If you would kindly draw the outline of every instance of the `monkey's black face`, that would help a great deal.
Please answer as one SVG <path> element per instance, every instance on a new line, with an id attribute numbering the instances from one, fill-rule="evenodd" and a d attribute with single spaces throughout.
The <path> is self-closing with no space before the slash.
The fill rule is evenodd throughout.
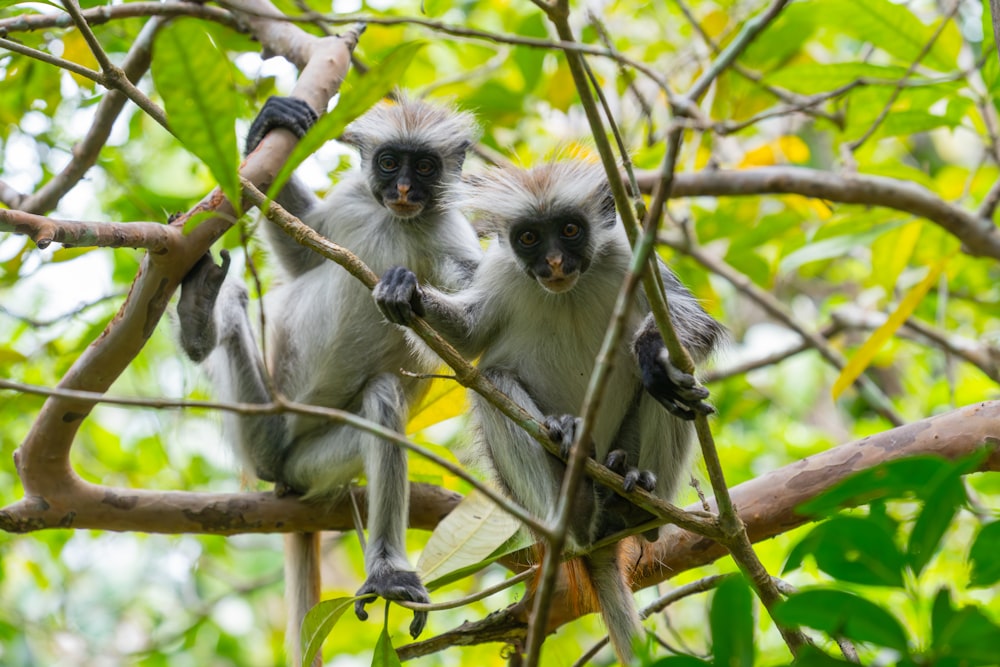
<path id="1" fill-rule="evenodd" d="M 428 151 L 397 146 L 387 145 L 379 148 L 373 156 L 369 180 L 373 194 L 377 200 L 399 218 L 413 218 L 432 206 L 442 177 L 442 163 L 437 155 Z"/>
<path id="2" fill-rule="evenodd" d="M 538 218 L 519 221 L 510 227 L 509 243 L 527 273 L 535 279 L 547 292 L 562 293 L 571 290 L 590 265 L 589 231 L 587 221 L 577 213 L 565 213 L 543 218 Z"/>

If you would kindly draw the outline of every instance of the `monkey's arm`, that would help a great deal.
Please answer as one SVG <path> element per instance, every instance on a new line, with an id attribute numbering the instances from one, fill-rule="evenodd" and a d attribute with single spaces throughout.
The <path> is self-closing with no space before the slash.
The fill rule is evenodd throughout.
<path id="1" fill-rule="evenodd" d="M 673 365 L 651 313 L 645 319 L 639 329 L 633 342 L 633 349 L 645 390 L 672 414 L 686 420 L 694 419 L 697 413 L 710 414 L 715 410 L 703 400 L 708 397 L 708 391 L 691 375 L 682 372 Z M 707 314 L 690 292 L 666 266 L 660 263 L 660 267 L 672 321 L 681 342 L 697 361 L 702 361 L 710 354 L 725 335 L 724 327 Z"/>
<path id="2" fill-rule="evenodd" d="M 251 125 L 247 135 L 245 151 L 247 155 L 254 151 L 266 135 L 273 129 L 283 128 L 293 133 L 300 140 L 318 119 L 316 112 L 303 99 L 273 96 L 268 99 Z M 322 257 L 294 241 L 282 230 L 271 224 L 265 224 L 265 231 L 269 244 L 285 271 L 293 277 L 304 273 L 322 262 Z M 302 181 L 293 175 L 278 194 L 276 200 L 283 208 L 302 220 L 320 201 Z"/>
<path id="3" fill-rule="evenodd" d="M 482 352 L 486 335 L 485 327 L 480 326 L 481 301 L 472 297 L 475 293 L 474 287 L 456 294 L 447 294 L 433 288 L 419 285 L 415 274 L 404 267 L 394 267 L 386 271 L 372 293 L 377 305 L 389 322 L 410 327 L 416 317 L 422 317 L 465 357 L 473 357 Z"/>

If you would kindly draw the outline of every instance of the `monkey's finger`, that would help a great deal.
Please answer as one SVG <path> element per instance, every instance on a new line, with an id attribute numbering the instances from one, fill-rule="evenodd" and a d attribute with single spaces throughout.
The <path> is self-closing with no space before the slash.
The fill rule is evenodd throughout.
<path id="1" fill-rule="evenodd" d="M 358 619 L 364 621 L 368 619 L 368 614 L 364 607 L 375 600 L 375 596 L 367 596 L 362 597 L 355 601 L 355 613 Z"/>
<path id="2" fill-rule="evenodd" d="M 672 399 L 654 395 L 655 399 L 674 416 L 687 421 L 691 421 L 695 419 L 697 414 L 693 409 L 679 403 Z"/>

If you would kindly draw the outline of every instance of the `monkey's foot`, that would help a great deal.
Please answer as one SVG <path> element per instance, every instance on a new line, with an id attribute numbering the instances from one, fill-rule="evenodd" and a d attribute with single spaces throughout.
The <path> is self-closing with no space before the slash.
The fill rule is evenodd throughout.
<path id="1" fill-rule="evenodd" d="M 626 492 L 631 492 L 636 488 L 640 488 L 651 493 L 656 487 L 656 476 L 652 471 L 639 469 L 628 464 L 627 454 L 624 450 L 619 449 L 610 451 L 605 461 L 604 465 L 624 478 L 623 487 Z"/>
<path id="2" fill-rule="evenodd" d="M 695 377 L 680 370 L 673 365 L 666 350 L 662 349 L 658 354 L 656 363 L 642 369 L 643 383 L 647 391 L 674 416 L 687 420 L 693 420 L 699 414 L 707 415 L 714 413 L 714 408 L 703 400 L 709 396 L 708 390 L 697 382 Z"/>
<path id="3" fill-rule="evenodd" d="M 388 321 L 396 324 L 405 325 L 411 324 L 416 316 L 424 316 L 424 310 L 416 275 L 408 269 L 396 266 L 391 268 L 384 273 L 380 281 L 373 290 L 373 296 L 379 309 Z"/>
<path id="4" fill-rule="evenodd" d="M 364 584 L 357 592 L 356 596 L 365 596 L 373 593 L 387 600 L 429 603 L 430 599 L 426 589 L 420 581 L 416 573 L 411 571 L 392 570 L 370 575 Z M 411 637 L 415 638 L 420 635 L 426 623 L 428 613 L 424 611 L 415 611 L 409 628 Z M 366 620 L 368 616 L 365 606 L 374 600 L 370 598 L 363 598 L 355 601 L 355 613 L 360 620 Z"/>
<path id="5" fill-rule="evenodd" d="M 230 257 L 227 250 L 221 250 L 221 266 L 215 265 L 210 253 L 206 253 L 195 265 L 183 279 L 177 309 L 180 326 L 180 342 L 186 354 L 195 362 L 202 362 L 217 345 L 217 335 L 214 314 L 215 303 L 229 267 Z"/>
<path id="6" fill-rule="evenodd" d="M 655 489 L 657 479 L 655 473 L 629 465 L 627 452 L 620 449 L 610 451 L 603 465 L 624 477 L 623 486 L 625 491 L 630 492 L 639 488 L 652 493 Z M 612 532 L 644 523 L 652 519 L 653 515 L 614 493 L 608 492 L 604 508 L 607 513 L 617 517 L 620 525 L 609 521 L 608 526 L 617 526 Z M 642 533 L 642 537 L 648 542 L 655 541 L 658 536 L 659 528 L 654 528 Z"/>
<path id="7" fill-rule="evenodd" d="M 572 415 L 567 414 L 555 416 L 546 416 L 543 421 L 543 425 L 546 427 L 550 438 L 559 446 L 561 456 L 565 461 L 569 456 L 574 442 L 576 438 L 576 433 L 580 423 L 580 419 Z"/>

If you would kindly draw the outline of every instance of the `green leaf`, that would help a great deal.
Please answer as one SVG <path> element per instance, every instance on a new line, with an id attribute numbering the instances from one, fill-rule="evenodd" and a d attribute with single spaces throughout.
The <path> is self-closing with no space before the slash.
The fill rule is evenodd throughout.
<path id="1" fill-rule="evenodd" d="M 347 598 L 338 598 L 322 601 L 309 610 L 303 620 L 300 637 L 303 654 L 303 664 L 309 665 L 320 650 L 324 641 L 345 611 L 351 608 L 357 598 L 351 597 Z"/>
<path id="2" fill-rule="evenodd" d="M 784 571 L 789 571 L 800 566 L 805 555 L 811 554 L 819 568 L 831 576 L 843 581 L 869 585 L 903 587 L 902 573 L 906 560 L 893 541 L 893 537 L 881 523 L 860 517 L 839 516 L 830 519 L 816 527 L 790 552 Z"/>
<path id="3" fill-rule="evenodd" d="M 734 576 L 725 579 L 714 594 L 709 616 L 712 635 L 712 647 L 715 664 L 730 667 L 754 667 L 754 622 L 752 593 L 743 576 Z"/>
<path id="4" fill-rule="evenodd" d="M 806 645 L 792 663 L 792 667 L 829 667 L 856 666 L 856 664 L 829 656 L 818 648 L 811 645 Z"/>
<path id="5" fill-rule="evenodd" d="M 214 44 L 198 21 L 189 19 L 171 21 L 158 35 L 152 69 L 155 86 L 162 97 L 170 129 L 187 149 L 205 163 L 234 207 L 240 212 L 241 193 L 238 171 L 240 157 L 235 131 L 238 103 L 229 59 Z"/>
<path id="6" fill-rule="evenodd" d="M 907 549 L 908 560 L 915 574 L 919 575 L 934 554 L 942 537 L 954 518 L 960 505 L 965 502 L 966 496 L 964 487 L 957 475 L 946 477 L 940 481 L 927 497 L 911 532 Z"/>
<path id="7" fill-rule="evenodd" d="M 905 221 L 895 221 L 878 225 L 872 228 L 856 233 L 837 236 L 810 243 L 782 258 L 779 265 L 779 270 L 783 273 L 788 273 L 810 262 L 842 257 L 859 246 L 866 247 L 883 234 L 901 225 Z"/>
<path id="8" fill-rule="evenodd" d="M 950 658 L 957 663 L 970 666 L 979 665 L 995 665 L 1000 654 L 1000 628 L 995 624 L 976 606 L 966 606 L 957 610 L 952 607 L 949 590 L 942 588 L 935 598 L 932 609 L 932 647 L 935 657 Z"/>
<path id="9" fill-rule="evenodd" d="M 1000 581 L 1000 520 L 985 525 L 981 528 L 973 543 L 969 553 L 969 560 L 971 564 L 970 587 L 980 587 L 992 585 Z"/>
<path id="10" fill-rule="evenodd" d="M 862 505 L 879 499 L 900 498 L 919 493 L 934 479 L 952 466 L 948 460 L 938 456 L 923 455 L 889 462 L 858 472 L 796 508 L 797 513 L 812 516 L 820 516 L 832 514 L 842 508 Z"/>
<path id="11" fill-rule="evenodd" d="M 819 64 L 814 63 L 786 65 L 767 75 L 764 79 L 765 83 L 805 94 L 813 94 L 838 88 L 862 79 L 869 81 L 871 85 L 896 86 L 899 80 L 906 74 L 907 68 L 899 66 L 879 65 L 857 62 L 843 63 Z"/>
<path id="12" fill-rule="evenodd" d="M 894 616 L 879 606 L 854 594 L 837 590 L 809 590 L 795 594 L 774 608 L 775 621 L 810 627 L 824 632 L 833 637 L 842 636 L 852 640 L 865 642 L 898 650 L 905 653 L 908 649 L 907 639 L 903 628 Z"/>
<path id="13" fill-rule="evenodd" d="M 871 44 L 892 55 L 898 60 L 908 64 L 916 61 L 928 44 L 934 32 L 934 27 L 926 25 L 916 17 L 908 7 L 886 0 L 821 0 L 812 4 L 827 17 L 820 24 Z M 942 35 L 920 62 L 925 66 L 944 72 L 953 72 L 958 54 L 952 35 Z"/>
<path id="14" fill-rule="evenodd" d="M 348 124 L 386 96 L 404 77 L 405 72 L 425 42 L 415 41 L 400 45 L 362 76 L 352 67 L 341 86 L 338 105 L 330 112 L 321 116 L 311 129 L 299 141 L 273 182 L 267 193 L 272 200 L 288 180 L 297 167 L 331 138 L 340 136 Z"/>
<path id="15" fill-rule="evenodd" d="M 386 614 L 386 623 L 384 623 L 376 644 L 372 661 L 372 667 L 401 667 L 401 663 L 391 641 L 387 628 L 388 614 Z"/>
<path id="16" fill-rule="evenodd" d="M 716 663 L 710 663 L 692 656 L 682 655 L 677 655 L 664 658 L 652 663 L 649 667 L 710 667 Z"/>

